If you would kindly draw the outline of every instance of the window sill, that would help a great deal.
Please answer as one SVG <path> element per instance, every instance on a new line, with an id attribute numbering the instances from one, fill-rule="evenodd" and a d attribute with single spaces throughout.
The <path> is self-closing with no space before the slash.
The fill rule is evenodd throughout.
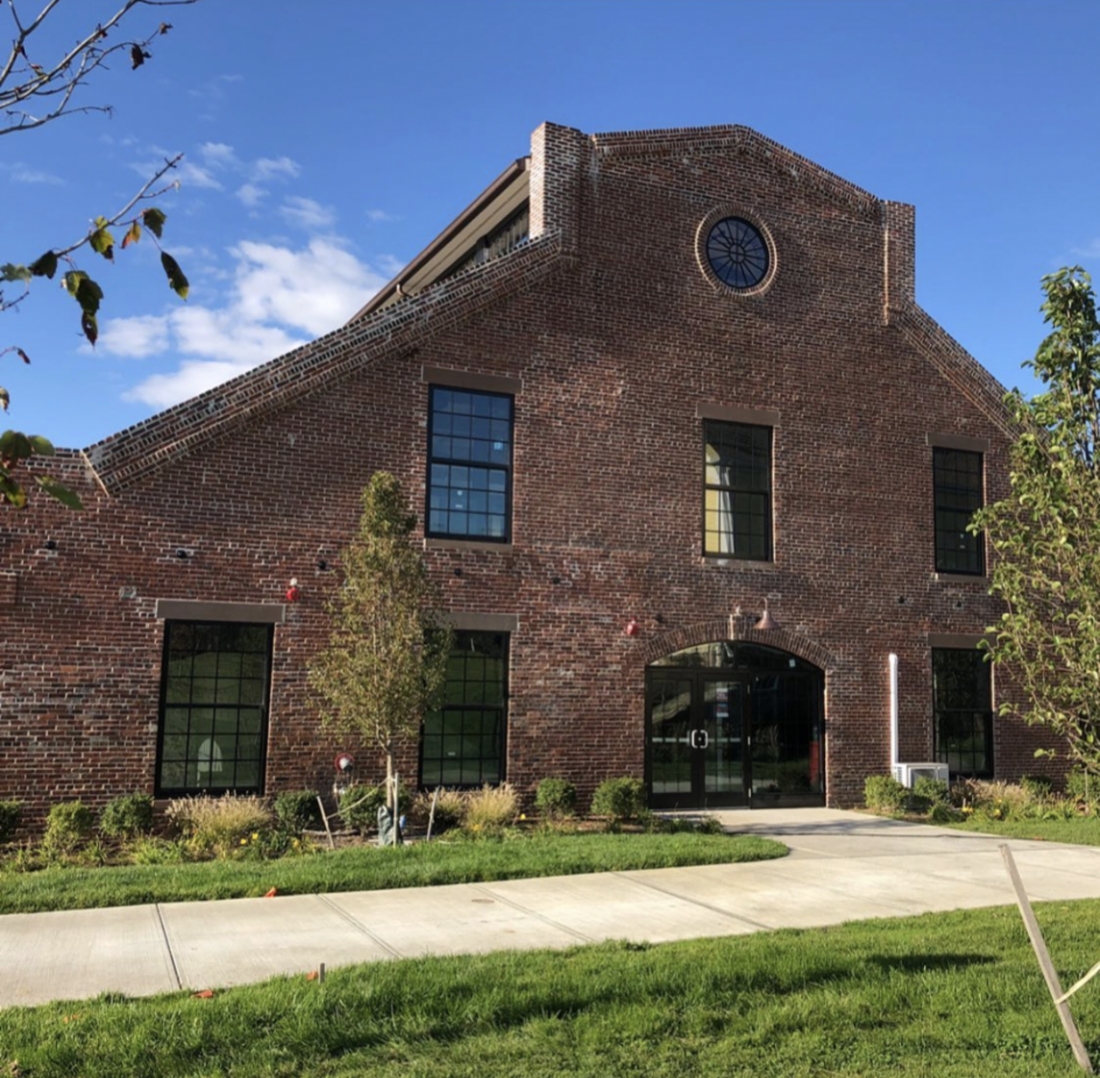
<path id="1" fill-rule="evenodd" d="M 503 542 L 436 537 L 425 537 L 423 541 L 423 549 L 428 550 L 464 550 L 511 553 L 512 549 L 511 541 Z"/>
<path id="2" fill-rule="evenodd" d="M 933 571 L 931 576 L 934 581 L 940 581 L 953 584 L 964 583 L 970 583 L 988 586 L 989 578 L 986 573 L 977 574 L 945 572 Z"/>
<path id="3" fill-rule="evenodd" d="M 720 570 L 751 571 L 775 571 L 779 568 L 774 560 L 758 560 L 727 558 L 711 555 L 705 555 L 700 560 L 703 567 Z"/>

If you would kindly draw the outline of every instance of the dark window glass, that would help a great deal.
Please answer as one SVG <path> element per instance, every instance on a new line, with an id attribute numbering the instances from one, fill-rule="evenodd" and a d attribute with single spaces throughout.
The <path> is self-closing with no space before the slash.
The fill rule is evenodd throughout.
<path id="1" fill-rule="evenodd" d="M 170 621 L 166 623 L 159 729 L 156 786 L 158 796 L 222 792 L 261 793 L 266 734 L 272 627 L 267 625 Z"/>
<path id="2" fill-rule="evenodd" d="M 428 536 L 465 538 L 506 542 L 510 536 L 511 471 L 512 453 L 512 397 L 439 387 L 432 387 L 430 394 L 429 443 L 429 474 L 425 530 Z"/>
<path id="3" fill-rule="evenodd" d="M 970 534 L 966 529 L 975 511 L 983 505 L 983 455 L 977 452 L 939 448 L 934 448 L 934 459 L 936 571 L 984 575 L 984 544 L 981 537 Z"/>
<path id="4" fill-rule="evenodd" d="M 981 651 L 974 649 L 932 649 L 934 705 L 934 759 L 948 764 L 952 774 L 986 777 L 993 775 L 993 719 L 990 668 Z"/>
<path id="5" fill-rule="evenodd" d="M 705 492 L 704 517 L 704 554 L 734 558 L 766 561 L 771 559 L 771 431 L 768 427 L 708 421 L 704 423 L 704 470 Z"/>
<path id="6" fill-rule="evenodd" d="M 449 659 L 445 698 L 442 708 L 426 714 L 421 741 L 420 785 L 425 787 L 446 786 L 470 787 L 502 782 L 504 775 L 504 748 L 507 708 L 508 635 L 501 633 L 459 631 L 455 633 L 454 645 Z"/>

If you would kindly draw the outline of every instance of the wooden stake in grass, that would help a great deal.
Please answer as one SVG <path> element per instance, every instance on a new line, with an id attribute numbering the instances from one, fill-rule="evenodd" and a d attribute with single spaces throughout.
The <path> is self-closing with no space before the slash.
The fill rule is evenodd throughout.
<path id="1" fill-rule="evenodd" d="M 329 822 L 328 815 L 326 814 L 322 798 L 318 795 L 317 800 L 328 841 L 330 849 L 335 849 L 335 844 Z"/>
<path id="2" fill-rule="evenodd" d="M 1095 1073 L 1088 1054 L 1077 1029 L 1041 932 L 1035 917 L 1010 849 L 1005 843 L 998 846 L 1002 854 L 1028 934 L 1056 1009 L 1071 1046 L 1075 1059 L 1085 1072 L 1090 1075 Z"/>

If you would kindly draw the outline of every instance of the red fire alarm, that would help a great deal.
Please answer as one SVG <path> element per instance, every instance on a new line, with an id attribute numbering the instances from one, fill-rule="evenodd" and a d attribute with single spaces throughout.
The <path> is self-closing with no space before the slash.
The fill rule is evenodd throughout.
<path id="1" fill-rule="evenodd" d="M 631 637 L 636 636 L 639 631 L 639 625 L 636 619 L 631 618 L 624 627 L 624 634 Z"/>
<path id="2" fill-rule="evenodd" d="M 292 578 L 290 581 L 290 585 L 286 591 L 285 596 L 288 602 L 295 602 L 300 598 L 300 593 L 297 584 L 297 578 Z"/>

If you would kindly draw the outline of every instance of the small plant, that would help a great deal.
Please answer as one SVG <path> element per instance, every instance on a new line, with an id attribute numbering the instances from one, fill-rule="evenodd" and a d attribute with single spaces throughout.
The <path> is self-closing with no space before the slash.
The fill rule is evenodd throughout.
<path id="1" fill-rule="evenodd" d="M 898 814 L 905 810 L 909 797 L 909 791 L 906 787 L 891 776 L 881 775 L 871 775 L 866 778 L 864 796 L 867 807 L 873 811 L 881 813 Z"/>
<path id="2" fill-rule="evenodd" d="M 21 820 L 22 808 L 22 802 L 13 800 L 0 801 L 0 843 L 5 843 L 11 840 Z"/>
<path id="3" fill-rule="evenodd" d="M 1076 768 L 1067 773 L 1065 780 L 1065 793 L 1067 797 L 1089 804 L 1100 799 L 1100 776 L 1090 774 L 1082 769 Z"/>
<path id="4" fill-rule="evenodd" d="M 416 825 L 426 829 L 431 818 L 433 835 L 446 832 L 462 825 L 464 820 L 467 806 L 467 798 L 462 791 L 440 787 L 436 796 L 434 792 L 422 791 L 414 800 L 410 810 L 410 816 Z M 432 816 L 432 807 L 433 795 L 435 799 L 435 810 Z"/>
<path id="5" fill-rule="evenodd" d="M 929 812 L 929 820 L 934 823 L 942 824 L 961 821 L 967 817 L 963 812 L 946 802 L 932 802 Z"/>
<path id="6" fill-rule="evenodd" d="M 344 826 L 361 834 L 372 832 L 377 828 L 379 808 L 385 806 L 387 801 L 384 783 L 377 786 L 365 785 L 354 785 L 346 789 L 339 797 L 339 813 Z M 412 805 L 412 794 L 408 787 L 403 786 L 399 787 L 399 814 L 408 814 Z"/>
<path id="7" fill-rule="evenodd" d="M 136 865 L 167 865 L 184 863 L 187 859 L 187 845 L 183 841 L 158 838 L 150 836 L 139 836 L 128 845 L 127 854 L 130 862 Z"/>
<path id="8" fill-rule="evenodd" d="M 280 830 L 299 836 L 304 830 L 315 827 L 321 824 L 316 791 L 309 790 L 283 792 L 276 795 L 273 804 L 274 815 Z"/>
<path id="9" fill-rule="evenodd" d="M 597 788 L 592 799 L 591 810 L 593 815 L 608 817 L 614 823 L 634 818 L 646 812 L 645 789 L 641 779 L 625 776 L 605 779 Z"/>
<path id="10" fill-rule="evenodd" d="M 198 854 L 210 853 L 221 860 L 237 852 L 243 840 L 270 827 L 272 820 L 270 811 L 262 799 L 252 796 L 236 796 L 227 794 L 220 798 L 201 796 L 178 799 L 169 803 L 165 814 L 188 840 L 188 845 Z"/>
<path id="11" fill-rule="evenodd" d="M 915 780 L 908 806 L 911 811 L 928 813 L 937 805 L 947 805 L 949 798 L 949 789 L 947 781 L 931 778 L 925 775 L 918 775 Z"/>
<path id="12" fill-rule="evenodd" d="M 507 826 L 513 822 L 518 812 L 518 796 L 510 784 L 504 783 L 495 787 L 487 784 L 479 790 L 471 792 L 466 798 L 466 808 L 463 828 L 469 834 L 478 837 L 501 834 Z"/>
<path id="13" fill-rule="evenodd" d="M 1053 782 L 1049 777 L 1040 775 L 1027 775 L 1021 777 L 1019 785 L 1031 801 L 1041 803 L 1049 801 L 1053 791 Z"/>
<path id="14" fill-rule="evenodd" d="M 99 830 L 102 835 L 115 839 L 131 839 L 151 832 L 153 824 L 153 800 L 148 794 L 135 793 L 114 798 L 101 811 L 99 822 Z"/>
<path id="15" fill-rule="evenodd" d="M 540 781 L 536 790 L 535 804 L 541 815 L 549 819 L 559 819 L 572 815 L 576 805 L 576 788 L 574 784 L 563 778 L 550 777 Z"/>
<path id="16" fill-rule="evenodd" d="M 73 853 L 90 838 L 94 830 L 95 822 L 94 814 L 80 800 L 56 804 L 50 809 L 47 820 L 47 825 L 42 844 L 43 850 L 52 855 L 65 855 Z"/>

